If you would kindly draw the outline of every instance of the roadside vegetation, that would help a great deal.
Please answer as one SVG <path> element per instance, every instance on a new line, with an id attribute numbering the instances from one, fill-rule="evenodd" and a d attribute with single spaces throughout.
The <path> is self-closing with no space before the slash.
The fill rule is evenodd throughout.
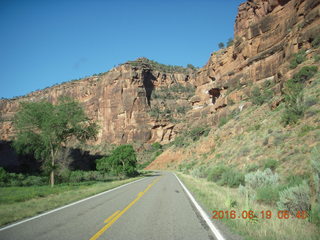
<path id="1" fill-rule="evenodd" d="M 314 240 L 318 239 L 320 232 L 316 225 L 310 223 L 308 219 L 304 219 L 295 217 L 286 219 L 286 215 L 281 211 L 278 218 L 278 209 L 277 207 L 259 202 L 247 197 L 243 197 L 243 193 L 235 188 L 228 188 L 202 178 L 196 178 L 189 175 L 181 174 L 177 174 L 194 195 L 204 206 L 211 215 L 213 211 L 235 211 L 237 217 L 233 219 L 225 217 L 213 221 L 221 221 L 227 225 L 231 230 L 241 235 L 246 239 L 260 239 L 264 240 L 275 239 L 287 239 L 298 240 L 303 239 Z M 249 211 L 252 211 L 256 215 L 252 218 L 244 218 Z M 266 213 L 271 213 L 271 217 L 268 220 Z M 266 214 L 262 218 L 262 210 Z M 244 217 L 241 216 L 244 210 Z"/>
<path id="2" fill-rule="evenodd" d="M 71 141 L 75 139 L 82 142 L 93 138 L 97 135 L 98 127 L 95 123 L 91 122 L 85 114 L 83 108 L 76 102 L 70 99 L 64 98 L 59 100 L 58 104 L 54 105 L 48 102 L 24 102 L 20 104 L 20 109 L 15 116 L 14 125 L 17 132 L 14 141 L 13 145 L 17 152 L 21 154 L 32 154 L 41 164 L 44 171 L 50 174 L 50 180 L 51 186 L 54 186 L 55 176 L 55 171 L 57 158 L 63 147 Z"/>
<path id="3" fill-rule="evenodd" d="M 208 211 L 253 211 L 258 213 L 272 211 L 273 217 L 268 219 L 253 215 L 252 219 L 218 219 L 228 225 L 234 232 L 239 233 L 247 239 L 318 239 L 320 232 L 320 133 L 319 123 L 320 119 L 320 75 L 317 67 L 305 63 L 294 71 L 292 78 L 284 83 L 281 96 L 275 94 L 275 83 L 268 80 L 258 85 L 249 85 L 248 97 L 242 100 L 249 106 L 241 110 L 235 106 L 215 121 L 217 125 L 214 131 L 209 131 L 198 138 L 192 138 L 191 129 L 177 136 L 164 156 L 175 154 L 180 157 L 178 162 L 168 161 L 166 168 L 174 168 L 180 172 L 180 176 L 199 201 L 205 205 Z M 165 164 L 165 160 L 162 155 L 158 158 Z M 282 214 L 281 220 L 276 214 Z M 315 61 L 311 58 L 307 63 Z"/>
<path id="4" fill-rule="evenodd" d="M 103 181 L 90 181 L 73 183 L 57 184 L 53 188 L 47 185 L 45 186 L 39 186 L 35 185 L 26 187 L 0 187 L 0 225 L 4 225 L 28 217 L 59 207 L 96 194 L 116 187 L 135 180 L 139 179 L 140 177 L 118 180 L 108 177 L 110 178 Z"/>
<path id="5" fill-rule="evenodd" d="M 0 225 L 5 224 L 46 211 L 115 187 L 139 178 L 136 153 L 132 145 L 109 146 L 104 148 L 98 155 L 103 155 L 95 161 L 91 170 L 83 170 L 72 167 L 71 162 L 65 154 L 69 146 L 73 144 L 79 147 L 87 146 L 87 149 L 99 151 L 100 146 L 90 147 L 84 142 L 90 139 L 94 139 L 98 131 L 98 126 L 86 116 L 80 104 L 70 99 L 63 98 L 54 105 L 48 102 L 36 102 L 22 103 L 19 111 L 15 117 L 15 128 L 17 132 L 13 145 L 18 154 L 28 154 L 36 159 L 40 164 L 40 169 L 32 172 L 22 173 L 7 172 L 4 168 L 0 168 Z"/>

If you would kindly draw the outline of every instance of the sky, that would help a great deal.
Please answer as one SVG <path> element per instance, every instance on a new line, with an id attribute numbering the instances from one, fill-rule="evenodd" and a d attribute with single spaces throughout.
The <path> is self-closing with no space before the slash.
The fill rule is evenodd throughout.
<path id="1" fill-rule="evenodd" d="M 233 37 L 234 24 L 238 6 L 243 0 L 98 0 L 0 0 L 0 98 L 10 98 L 23 95 L 59 83 L 92 75 L 96 73 L 105 72 L 122 63 L 141 57 L 146 57 L 152 60 L 165 64 L 185 66 L 190 63 L 198 67 L 205 65 L 213 51 L 218 50 L 218 42 L 224 42 Z"/>

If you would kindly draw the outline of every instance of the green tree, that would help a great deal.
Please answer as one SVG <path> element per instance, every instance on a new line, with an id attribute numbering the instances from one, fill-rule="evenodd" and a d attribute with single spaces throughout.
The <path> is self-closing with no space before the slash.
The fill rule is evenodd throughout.
<path id="1" fill-rule="evenodd" d="M 218 45 L 219 48 L 221 49 L 225 47 L 224 43 L 222 42 L 221 41 Z"/>
<path id="2" fill-rule="evenodd" d="M 132 176 L 136 174 L 137 163 L 136 154 L 134 149 L 132 145 L 122 145 L 113 150 L 110 156 L 102 158 L 98 160 L 97 161 L 97 170 L 110 173 L 115 175 L 118 176 L 123 175 L 128 176 Z"/>
<path id="3" fill-rule="evenodd" d="M 233 45 L 234 43 L 234 42 L 233 38 L 229 38 L 227 42 L 227 47 L 229 47 Z"/>
<path id="4" fill-rule="evenodd" d="M 303 84 L 299 82 L 297 82 L 293 79 L 289 79 L 285 84 L 284 93 L 285 105 L 285 109 L 282 118 L 282 123 L 285 125 L 296 123 L 299 119 L 301 117 L 304 115 L 304 106 L 303 102 L 304 98 L 303 91 Z"/>
<path id="5" fill-rule="evenodd" d="M 193 65 L 191 64 L 187 64 L 187 68 L 189 68 L 193 70 L 194 70 L 198 69 Z"/>
<path id="6" fill-rule="evenodd" d="M 98 125 L 89 120 L 80 104 L 70 99 L 65 98 L 59 100 L 58 104 L 54 105 L 48 102 L 27 102 L 21 103 L 20 109 L 15 116 L 14 125 L 17 132 L 13 145 L 18 153 L 27 154 L 33 154 L 36 159 L 42 161 L 42 167 L 50 173 L 50 180 L 51 186 L 54 186 L 54 180 L 57 157 L 63 146 L 66 146 L 71 139 L 83 142 L 96 137 L 98 130 Z"/>

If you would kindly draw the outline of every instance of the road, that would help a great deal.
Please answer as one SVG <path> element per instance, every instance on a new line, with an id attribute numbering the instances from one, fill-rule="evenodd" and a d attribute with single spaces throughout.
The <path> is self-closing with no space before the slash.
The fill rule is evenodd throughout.
<path id="1" fill-rule="evenodd" d="M 162 239 L 166 240 L 175 239 L 193 240 L 212 239 L 216 239 L 212 232 L 191 201 L 173 173 L 160 172 L 133 183 L 82 202 L 5 229 L 0 229 L 0 240 L 34 240 L 38 239 L 49 240 L 77 240 L 82 239 L 93 240 L 97 239 L 101 240 L 105 239 L 114 240 L 133 240 L 137 239 L 142 240 Z"/>

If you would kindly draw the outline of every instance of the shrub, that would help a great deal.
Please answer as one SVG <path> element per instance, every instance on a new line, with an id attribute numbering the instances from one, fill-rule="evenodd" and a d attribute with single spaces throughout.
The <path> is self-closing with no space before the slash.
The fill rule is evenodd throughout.
<path id="1" fill-rule="evenodd" d="M 295 68 L 300 64 L 306 60 L 306 55 L 304 50 L 301 51 L 295 54 L 294 55 L 290 62 L 290 68 L 293 69 Z"/>
<path id="2" fill-rule="evenodd" d="M 312 78 L 317 72 L 318 68 L 315 66 L 303 66 L 298 73 L 294 74 L 293 79 L 294 82 L 302 82 L 302 83 Z"/>
<path id="3" fill-rule="evenodd" d="M 227 117 L 221 117 L 219 122 L 218 127 L 221 127 L 226 124 L 229 120 L 230 119 L 226 116 Z"/>
<path id="4" fill-rule="evenodd" d="M 132 146 L 133 145 L 122 145 L 113 150 L 110 156 L 109 157 L 105 157 L 98 160 L 97 161 L 97 170 L 108 173 L 118 176 L 123 175 L 128 176 L 132 176 L 137 174 L 136 167 L 137 163 L 136 154 Z"/>
<path id="5" fill-rule="evenodd" d="M 152 149 L 152 151 L 157 151 L 162 149 L 162 145 L 160 143 L 156 142 L 151 145 Z"/>
<path id="6" fill-rule="evenodd" d="M 318 147 L 314 147 L 311 153 L 311 165 L 313 170 L 312 179 L 312 184 L 314 188 L 314 192 L 313 190 L 315 196 L 312 196 L 314 200 L 311 207 L 310 218 L 311 222 L 316 223 L 314 224 L 320 225 L 320 152 Z"/>
<path id="7" fill-rule="evenodd" d="M 47 177 L 33 176 L 26 176 L 26 177 L 21 183 L 21 185 L 26 186 L 39 186 L 47 184 L 48 180 L 48 178 Z"/>
<path id="8" fill-rule="evenodd" d="M 273 97 L 273 93 L 271 89 L 264 89 L 262 92 L 258 87 L 254 87 L 251 92 L 251 102 L 256 105 L 260 105 L 264 104 L 264 103 L 269 101 Z"/>
<path id="9" fill-rule="evenodd" d="M 289 79 L 285 84 L 284 94 L 285 104 L 285 109 L 281 118 L 281 122 L 285 125 L 292 124 L 296 123 L 304 114 L 303 91 L 303 87 L 302 83 L 298 82 L 294 79 Z"/>
<path id="10" fill-rule="evenodd" d="M 201 138 L 199 137 L 206 136 L 204 137 L 208 136 L 209 132 L 210 132 L 210 128 L 209 128 L 206 126 L 201 126 L 193 128 L 186 134 L 191 138 L 191 140 L 194 142 L 199 140 Z"/>
<path id="11" fill-rule="evenodd" d="M 279 191 L 277 187 L 271 186 L 265 186 L 256 190 L 256 200 L 259 202 L 268 204 L 272 205 L 276 203 L 279 199 Z"/>
<path id="12" fill-rule="evenodd" d="M 320 36 L 318 36 L 314 39 L 313 40 L 311 43 L 312 47 L 317 48 L 320 46 Z"/>
<path id="13" fill-rule="evenodd" d="M 194 168 L 192 167 L 197 163 L 194 161 L 190 161 L 192 162 L 187 162 L 181 163 L 178 167 L 179 171 L 184 172 L 182 173 L 188 174 L 190 169 Z"/>
<path id="14" fill-rule="evenodd" d="M 274 159 L 268 158 L 270 159 L 265 160 L 264 165 L 264 169 L 267 169 L 268 168 L 274 171 L 276 168 L 278 164 L 278 161 Z"/>
<path id="15" fill-rule="evenodd" d="M 286 179 L 286 185 L 287 187 L 291 187 L 299 185 L 303 183 L 304 178 L 302 176 L 296 175 L 289 175 Z"/>
<path id="16" fill-rule="evenodd" d="M 320 55 L 318 54 L 313 57 L 315 62 L 319 62 L 320 60 Z"/>
<path id="17" fill-rule="evenodd" d="M 320 226 L 320 203 L 316 203 L 311 206 L 311 210 L 309 216 L 310 214 L 310 221 L 318 226 Z"/>
<path id="18" fill-rule="evenodd" d="M 190 174 L 195 177 L 200 178 L 206 178 L 207 176 L 207 167 L 203 165 L 202 165 L 198 167 L 197 167 L 192 170 L 191 170 Z"/>
<path id="19" fill-rule="evenodd" d="M 298 211 L 309 211 L 310 209 L 310 191 L 309 186 L 305 183 L 301 184 L 301 185 L 285 189 L 279 193 L 280 197 L 279 201 L 277 203 L 279 209 L 282 210 L 288 210 L 290 213 L 295 215 Z"/>
<path id="20" fill-rule="evenodd" d="M 233 45 L 234 44 L 234 40 L 231 38 L 229 38 L 227 42 L 227 47 L 229 47 Z"/>
<path id="21" fill-rule="evenodd" d="M 257 189 L 266 186 L 274 186 L 278 185 L 278 174 L 276 173 L 274 173 L 269 169 L 268 168 L 263 171 L 258 170 L 255 172 L 249 173 L 245 175 L 245 186 L 253 189 Z"/>
<path id="22" fill-rule="evenodd" d="M 4 184 L 6 180 L 7 176 L 7 174 L 5 170 L 1 167 L 0 168 L 0 185 Z"/>
<path id="23" fill-rule="evenodd" d="M 207 180 L 209 181 L 218 182 L 221 178 L 224 172 L 226 172 L 228 168 L 224 165 L 218 165 L 214 167 L 209 169 L 208 172 Z"/>
<path id="24" fill-rule="evenodd" d="M 69 182 L 76 183 L 78 183 L 84 180 L 84 176 L 83 171 L 78 170 L 76 171 L 71 171 L 70 174 L 69 178 Z"/>
<path id="25" fill-rule="evenodd" d="M 252 165 L 248 165 L 246 168 L 246 172 L 250 173 L 248 172 L 254 172 L 258 170 L 259 169 L 259 165 L 255 164 L 250 164 Z"/>
<path id="26" fill-rule="evenodd" d="M 244 175 L 240 172 L 231 168 L 229 168 L 224 172 L 222 173 L 221 178 L 218 183 L 221 185 L 226 185 L 230 187 L 237 187 L 242 184 L 244 183 Z"/>
<path id="27" fill-rule="evenodd" d="M 225 47 L 224 43 L 222 42 L 218 43 L 219 50 L 220 49 L 221 49 Z"/>
<path id="28" fill-rule="evenodd" d="M 188 143 L 186 138 L 184 137 L 186 136 L 181 135 L 179 136 L 178 136 L 174 139 L 173 144 L 174 145 L 179 148 L 181 148 L 189 145 L 189 143 Z"/>

